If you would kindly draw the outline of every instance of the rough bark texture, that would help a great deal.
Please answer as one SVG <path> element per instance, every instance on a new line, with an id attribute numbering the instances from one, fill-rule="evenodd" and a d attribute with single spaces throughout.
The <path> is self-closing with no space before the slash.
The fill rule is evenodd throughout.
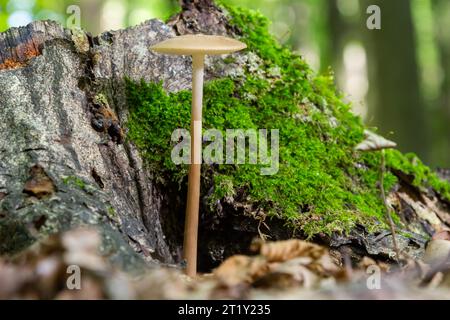
<path id="1" fill-rule="evenodd" d="M 225 16 L 221 10 L 214 4 L 212 0 L 196 0 L 192 1 L 184 0 L 180 2 L 182 9 L 181 13 L 173 17 L 168 21 L 168 25 L 172 26 L 177 34 L 193 34 L 200 33 L 214 35 L 225 35 L 230 34 L 230 27 Z"/>
<path id="2" fill-rule="evenodd" d="M 32 221 L 40 218 L 36 215 L 45 215 L 41 228 L 49 228 L 50 220 L 55 221 L 54 231 L 70 227 L 67 223 L 96 223 L 103 215 L 125 234 L 138 251 L 164 262 L 172 262 L 172 256 L 161 229 L 161 207 L 165 197 L 152 182 L 150 174 L 143 169 L 142 161 L 131 144 L 119 144 L 120 125 L 126 118 L 125 99 L 120 85 L 125 77 L 150 81 L 164 81 L 168 90 L 186 89 L 190 81 L 190 65 L 187 59 L 179 57 L 157 56 L 149 52 L 148 47 L 165 38 L 173 36 L 175 32 L 159 21 L 153 20 L 139 26 L 122 31 L 106 33 L 95 39 L 90 39 L 83 31 L 71 32 L 52 22 L 36 22 L 24 28 L 12 29 L 0 35 L 1 61 L 4 67 L 0 74 L 1 132 L 5 138 L 0 140 L 0 190 L 3 196 L 1 202 L 4 218 L 2 224 L 2 252 L 16 251 L 17 239 L 5 237 L 13 220 L 21 216 Z M 91 91 L 99 86 L 110 91 L 114 99 L 108 107 L 116 113 L 118 132 L 104 128 L 107 132 L 96 132 L 91 124 L 101 106 L 97 106 Z M 24 192 L 24 187 L 30 176 L 30 169 L 37 164 L 49 178 L 54 188 L 42 197 L 32 191 Z M 106 123 L 111 119 L 96 119 Z"/>
<path id="3" fill-rule="evenodd" d="M 162 81 L 169 92 L 191 88 L 191 58 L 153 54 L 148 48 L 163 39 L 186 33 L 235 34 L 239 32 L 229 26 L 223 12 L 207 0 L 183 2 L 183 12 L 172 19 L 167 25 L 157 20 L 150 20 L 138 26 L 114 32 L 107 32 L 94 39 L 82 31 L 66 30 L 56 23 L 39 21 L 22 28 L 13 28 L 0 35 L 0 188 L 0 254 L 12 254 L 48 234 L 85 224 L 95 225 L 102 230 L 105 237 L 104 251 L 123 266 L 140 265 L 139 255 L 149 262 L 179 263 L 181 254 L 180 234 L 185 196 L 184 190 L 163 188 L 147 168 L 135 147 L 125 139 L 128 110 L 124 89 L 124 77 L 135 80 Z M 202 252 L 217 262 L 233 252 L 223 252 L 245 240 L 245 246 L 257 232 L 257 224 L 250 222 L 251 218 L 235 215 L 219 230 L 205 231 L 200 242 L 208 244 L 208 250 Z M 389 234 L 374 237 L 356 229 L 351 236 L 326 239 L 333 247 L 356 245 L 372 254 L 389 253 Z M 206 79 L 242 71 L 241 63 L 246 63 L 251 59 L 258 65 L 258 58 L 248 53 L 239 55 L 236 63 L 227 65 L 226 71 L 219 59 L 207 58 Z M 271 230 L 274 239 L 291 237 L 292 233 L 276 221 L 271 221 Z M 415 247 L 419 252 L 423 251 L 424 241 L 403 239 L 402 248 Z M 430 205 L 429 219 L 434 219 L 438 211 L 447 219 L 449 214 Z M 417 201 L 404 196 L 402 208 L 411 208 Z M 247 237 L 237 239 L 230 230 L 238 230 L 249 233 Z M 222 209 L 238 213 L 239 208 L 229 206 Z M 98 96 L 98 92 L 107 93 L 105 99 Z M 411 217 L 418 218 L 415 210 Z"/>

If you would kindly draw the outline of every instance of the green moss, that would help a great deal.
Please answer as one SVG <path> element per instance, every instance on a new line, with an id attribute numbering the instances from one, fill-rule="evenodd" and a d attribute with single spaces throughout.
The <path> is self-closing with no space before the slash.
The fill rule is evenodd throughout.
<path id="1" fill-rule="evenodd" d="M 433 188 L 444 200 L 450 201 L 450 184 L 447 182 L 439 178 L 436 173 L 431 170 L 428 166 L 424 165 L 420 159 L 414 153 L 403 154 L 396 150 L 390 150 L 386 155 L 386 162 L 388 167 L 395 170 L 410 176 L 412 180 L 411 184 L 419 188 Z"/>
<path id="2" fill-rule="evenodd" d="M 101 93 L 99 93 L 95 95 L 93 101 L 94 103 L 103 106 L 108 106 L 108 100 L 105 94 Z"/>
<path id="3" fill-rule="evenodd" d="M 63 183 L 67 185 L 74 185 L 81 189 L 85 189 L 86 187 L 86 183 L 81 179 L 75 176 L 67 176 L 62 179 Z"/>
<path id="4" fill-rule="evenodd" d="M 224 58 L 224 62 L 227 64 L 230 64 L 235 62 L 235 58 L 232 56 L 230 55 Z"/>
<path id="5" fill-rule="evenodd" d="M 118 216 L 115 210 L 112 206 L 108 206 L 107 211 L 109 217 L 112 218 L 117 218 Z"/>
<path id="6" fill-rule="evenodd" d="M 247 201 L 257 206 L 270 217 L 276 216 L 284 220 L 289 227 L 301 229 L 309 236 L 322 232 L 347 232 L 357 224 L 362 224 L 372 231 L 386 227 L 385 211 L 377 185 L 380 175 L 380 153 L 361 154 L 354 151 L 355 145 L 364 139 L 364 127 L 360 119 L 351 113 L 350 108 L 336 92 L 331 74 L 315 76 L 304 60 L 276 42 L 268 31 L 268 20 L 256 12 L 227 7 L 232 22 L 243 34 L 242 41 L 247 43 L 248 49 L 263 59 L 262 70 L 268 75 L 275 69 L 279 69 L 279 76 L 264 78 L 247 71 L 245 82 L 228 78 L 207 82 L 204 92 L 204 129 L 214 128 L 223 131 L 234 128 L 247 129 L 253 128 L 280 129 L 280 161 L 279 172 L 272 176 L 260 175 L 260 165 L 218 165 L 212 170 L 204 164 L 203 169 L 204 181 L 211 181 L 214 187 L 212 195 L 208 195 L 213 211 L 217 200 L 236 194 L 237 190 L 244 191 Z M 180 128 L 189 128 L 191 93 L 187 91 L 172 93 L 165 92 L 161 83 L 136 83 L 126 80 L 130 113 L 128 124 L 128 137 L 136 144 L 147 163 L 162 181 L 186 182 L 187 169 L 185 165 L 177 166 L 171 160 L 170 153 L 175 143 L 170 143 L 173 130 Z M 385 176 L 385 189 L 390 190 L 397 182 L 397 178 L 389 171 Z M 393 218 L 400 224 L 398 217 Z"/>

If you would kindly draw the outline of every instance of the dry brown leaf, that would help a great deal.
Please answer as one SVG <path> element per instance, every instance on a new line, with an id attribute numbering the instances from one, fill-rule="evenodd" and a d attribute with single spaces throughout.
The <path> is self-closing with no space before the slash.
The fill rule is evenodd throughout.
<path id="1" fill-rule="evenodd" d="M 358 264 L 358 267 L 366 269 L 364 268 L 366 268 L 372 265 L 376 265 L 376 263 L 372 258 L 365 256 L 364 256 Z"/>
<path id="2" fill-rule="evenodd" d="M 318 283 L 320 279 L 318 275 L 309 268 L 311 265 L 311 258 L 305 257 L 302 257 L 294 259 L 282 263 L 274 265 L 276 266 L 271 270 L 271 274 L 275 276 L 279 279 L 283 279 L 285 283 L 281 282 L 275 282 L 276 277 L 273 277 L 272 282 L 272 286 L 280 288 L 283 287 L 287 288 L 296 285 L 301 285 L 306 288 L 311 288 Z M 291 283 L 286 283 L 286 279 L 290 279 Z"/>
<path id="3" fill-rule="evenodd" d="M 320 275 L 324 277 L 328 276 L 332 276 L 340 278 L 343 278 L 345 273 L 343 268 L 340 267 L 335 263 L 333 258 L 326 252 L 325 254 L 324 254 L 318 259 L 311 263 L 308 267 L 311 270 Z"/>
<path id="4" fill-rule="evenodd" d="M 301 257 L 310 257 L 313 259 L 317 259 L 328 253 L 327 252 L 327 249 L 318 245 L 304 241 L 295 239 L 282 241 L 274 242 L 267 242 L 261 243 L 259 248 L 260 254 L 266 258 L 270 262 L 281 262 L 289 260 L 294 258 Z"/>
<path id="5" fill-rule="evenodd" d="M 240 255 L 236 255 L 231 257 L 226 260 L 214 271 L 214 275 L 222 282 L 230 286 L 237 285 L 243 283 L 252 283 L 256 279 L 264 275 L 269 271 L 269 267 L 266 258 L 257 256 L 255 257 L 251 257 Z"/>

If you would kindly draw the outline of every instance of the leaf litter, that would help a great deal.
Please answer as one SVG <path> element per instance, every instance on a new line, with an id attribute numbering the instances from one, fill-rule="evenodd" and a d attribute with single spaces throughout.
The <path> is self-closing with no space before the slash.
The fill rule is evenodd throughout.
<path id="1" fill-rule="evenodd" d="M 251 246 L 252 255 L 235 255 L 228 258 L 211 273 L 201 274 L 195 279 L 187 278 L 181 269 L 170 267 L 150 267 L 140 275 L 127 274 L 115 267 L 99 250 L 101 237 L 95 229 L 81 228 L 55 235 L 37 243 L 16 257 L 0 258 L 0 299 L 7 299 L 423 299 L 450 299 L 450 244 L 448 231 L 442 231 L 429 242 L 425 256 L 435 255 L 431 262 L 409 259 L 398 265 L 366 256 L 357 262 L 346 259 L 336 252 L 318 244 L 296 239 L 272 242 L 257 240 Z M 71 290 L 67 285 L 72 274 L 67 267 L 76 265 L 80 268 L 80 290 Z"/>

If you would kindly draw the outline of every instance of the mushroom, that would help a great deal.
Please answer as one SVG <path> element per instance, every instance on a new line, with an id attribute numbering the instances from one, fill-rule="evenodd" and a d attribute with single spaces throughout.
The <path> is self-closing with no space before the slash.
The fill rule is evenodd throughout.
<path id="1" fill-rule="evenodd" d="M 384 177 L 386 169 L 385 162 L 385 149 L 394 148 L 398 145 L 397 144 L 373 132 L 368 130 L 364 130 L 365 140 L 358 144 L 355 148 L 355 150 L 360 151 L 381 151 L 380 179 L 379 183 L 380 187 L 381 195 L 387 214 L 392 237 L 394 249 L 395 251 L 397 260 L 400 259 L 400 249 L 399 249 L 396 237 L 395 225 L 392 218 L 391 212 L 391 208 L 387 202 L 386 195 L 384 188 Z"/>
<path id="2" fill-rule="evenodd" d="M 425 251 L 423 258 L 422 258 L 425 263 L 437 266 L 440 266 L 450 261 L 450 232 L 445 230 L 445 231 L 438 232 L 434 235 L 432 239 L 428 244 Z"/>
<path id="3" fill-rule="evenodd" d="M 186 215 L 185 229 L 184 234 L 184 257 L 187 263 L 186 274 L 191 277 L 196 276 L 197 261 L 198 222 L 199 218 L 200 179 L 201 169 L 202 119 L 202 99 L 203 93 L 204 59 L 205 55 L 218 55 L 225 54 L 241 50 L 246 48 L 245 44 L 237 40 L 221 36 L 215 36 L 196 34 L 198 35 L 187 35 L 175 37 L 161 42 L 151 47 L 150 49 L 160 53 L 176 55 L 188 55 L 192 56 L 193 73 L 192 82 L 192 104 L 191 127 L 191 150 L 189 171 L 188 178 L 188 189 Z"/>

